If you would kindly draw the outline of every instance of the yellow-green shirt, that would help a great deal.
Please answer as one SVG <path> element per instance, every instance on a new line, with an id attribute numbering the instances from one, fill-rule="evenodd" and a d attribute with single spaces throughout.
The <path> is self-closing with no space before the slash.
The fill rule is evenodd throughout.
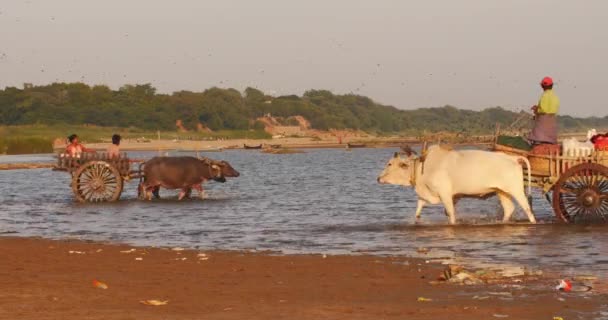
<path id="1" fill-rule="evenodd" d="M 560 101 L 558 97 L 554 94 L 553 90 L 545 90 L 541 96 L 538 104 L 538 108 L 537 112 L 541 114 L 557 114 L 559 110 L 560 105 Z"/>

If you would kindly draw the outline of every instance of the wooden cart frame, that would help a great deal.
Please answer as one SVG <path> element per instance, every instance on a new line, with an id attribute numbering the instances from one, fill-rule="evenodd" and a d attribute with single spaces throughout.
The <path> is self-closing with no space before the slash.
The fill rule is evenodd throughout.
<path id="1" fill-rule="evenodd" d="M 107 202 L 116 201 L 120 198 L 125 183 L 134 178 L 141 178 L 141 170 L 131 171 L 131 162 L 125 153 L 120 154 L 119 157 L 109 157 L 107 153 L 83 153 L 76 156 L 71 156 L 67 154 L 58 154 L 56 166 L 52 170 L 68 172 L 71 176 L 71 188 L 77 201 L 82 202 Z"/>
<path id="2" fill-rule="evenodd" d="M 555 214 L 562 222 L 580 222 L 600 220 L 604 221 L 608 220 L 608 151 L 594 151 L 591 155 L 575 157 L 562 155 L 558 153 L 551 153 L 544 155 L 535 154 L 517 149 L 497 144 L 497 139 L 495 139 L 493 150 L 510 154 L 525 156 L 529 160 L 531 169 L 531 180 L 528 179 L 527 170 L 524 175 L 525 184 L 542 190 L 546 198 L 551 204 Z"/>

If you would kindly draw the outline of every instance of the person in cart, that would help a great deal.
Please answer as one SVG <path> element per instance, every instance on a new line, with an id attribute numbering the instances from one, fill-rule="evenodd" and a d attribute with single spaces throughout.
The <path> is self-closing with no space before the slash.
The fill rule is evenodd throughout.
<path id="1" fill-rule="evenodd" d="M 537 105 L 536 105 L 531 108 L 534 114 L 534 126 L 528 138 L 528 139 L 532 145 L 545 144 L 557 144 L 557 115 L 560 105 L 560 101 L 556 94 L 554 93 L 553 88 L 554 83 L 552 77 L 544 77 L 540 84 L 543 90 L 542 94 Z"/>
<path id="2" fill-rule="evenodd" d="M 95 153 L 96 151 L 92 149 L 87 148 L 79 142 L 78 136 L 75 134 L 73 134 L 68 137 L 69 144 L 66 148 L 65 153 L 72 157 L 77 157 L 84 152 L 91 153 Z"/>
<path id="3" fill-rule="evenodd" d="M 107 148 L 107 152 L 108 156 L 110 159 L 115 158 L 119 158 L 120 156 L 120 148 L 121 136 L 115 133 L 112 137 L 112 144 Z"/>

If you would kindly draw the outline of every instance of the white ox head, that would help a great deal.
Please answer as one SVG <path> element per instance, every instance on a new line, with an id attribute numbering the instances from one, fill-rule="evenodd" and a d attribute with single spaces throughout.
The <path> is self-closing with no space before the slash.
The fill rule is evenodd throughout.
<path id="1" fill-rule="evenodd" d="M 587 141 L 590 141 L 593 136 L 597 135 L 597 133 L 596 129 L 590 129 L 592 130 L 588 130 L 587 135 Z"/>
<path id="2" fill-rule="evenodd" d="M 392 158 L 387 163 L 384 169 L 378 177 L 377 180 L 379 184 L 389 184 L 405 186 L 412 186 L 412 174 L 416 174 L 414 172 L 415 161 L 416 157 L 411 149 L 407 148 L 404 151 L 404 158 L 397 151 Z"/>

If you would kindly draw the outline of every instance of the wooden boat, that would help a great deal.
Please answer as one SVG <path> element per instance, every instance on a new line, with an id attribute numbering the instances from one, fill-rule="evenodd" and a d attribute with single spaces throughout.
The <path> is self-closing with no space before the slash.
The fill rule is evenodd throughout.
<path id="1" fill-rule="evenodd" d="M 256 146 L 249 146 L 246 144 L 244 144 L 244 149 L 262 149 L 262 144 L 260 144 Z"/>
<path id="2" fill-rule="evenodd" d="M 347 143 L 347 148 L 365 148 L 366 146 L 365 144 L 361 144 Z"/>

